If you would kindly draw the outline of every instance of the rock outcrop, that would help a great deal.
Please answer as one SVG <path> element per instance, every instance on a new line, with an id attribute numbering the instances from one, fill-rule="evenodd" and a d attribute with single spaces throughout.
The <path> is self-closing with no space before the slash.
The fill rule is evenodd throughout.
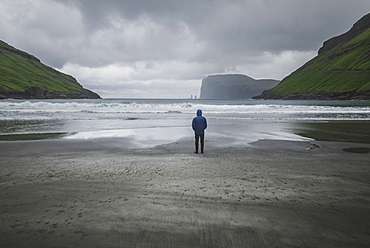
<path id="1" fill-rule="evenodd" d="M 201 92 L 200 99 L 248 99 L 256 95 L 261 94 L 265 90 L 269 89 L 277 85 L 280 81 L 268 79 L 257 80 L 247 76 L 239 74 L 229 74 L 225 75 L 211 75 L 206 78 L 202 80 Z"/>
<path id="2" fill-rule="evenodd" d="M 267 90 L 268 91 L 264 91 L 261 95 L 253 97 L 253 99 L 261 99 L 284 100 L 370 100 L 370 90 L 366 91 L 358 92 L 354 91 L 346 92 L 337 92 L 329 93 L 325 92 L 309 93 L 301 93 L 285 94 L 275 93 L 271 91 Z"/>
<path id="3" fill-rule="evenodd" d="M 370 20 L 370 14 L 367 14 L 354 24 L 352 28 L 347 32 L 341 35 L 332 38 L 324 42 L 322 47 L 319 49 L 318 53 L 319 55 L 331 50 L 332 49 L 339 45 L 349 42 L 356 37 L 361 34 L 369 28 Z"/>
<path id="4" fill-rule="evenodd" d="M 59 92 L 52 92 L 45 90 L 41 88 L 31 86 L 24 91 L 18 91 L 10 89 L 11 90 L 4 90 L 0 89 L 0 99 L 9 99 L 7 98 L 16 99 L 100 99 L 99 95 L 91 91 L 86 89 L 82 89 L 81 91 L 75 93 Z"/>

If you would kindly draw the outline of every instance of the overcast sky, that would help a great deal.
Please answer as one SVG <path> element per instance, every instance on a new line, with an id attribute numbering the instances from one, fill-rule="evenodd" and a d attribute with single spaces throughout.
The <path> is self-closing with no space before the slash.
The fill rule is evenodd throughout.
<path id="1" fill-rule="evenodd" d="M 212 74 L 241 73 L 257 79 L 263 78 L 282 79 L 307 61 L 315 56 L 325 40 L 348 31 L 355 22 L 370 11 L 370 0 L 163 0 L 0 0 L 0 39 L 17 48 L 34 55 L 47 65 L 72 75 L 86 88 L 93 90 L 105 98 L 116 97 L 129 98 L 187 98 L 191 95 L 199 95 L 202 78 Z"/>

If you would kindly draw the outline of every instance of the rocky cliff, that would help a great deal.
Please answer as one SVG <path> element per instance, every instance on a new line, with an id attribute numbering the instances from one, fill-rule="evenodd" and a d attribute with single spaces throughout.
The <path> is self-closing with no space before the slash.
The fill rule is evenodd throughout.
<path id="1" fill-rule="evenodd" d="M 25 52 L 15 48 L 0 40 L 0 99 L 12 98 L 17 99 L 78 99 L 87 98 L 91 99 L 100 98 L 99 95 L 89 90 L 85 89 L 78 83 L 76 79 L 69 75 L 67 75 L 56 70 L 41 63 L 39 59 Z"/>
<path id="2" fill-rule="evenodd" d="M 298 69 L 290 75 L 282 80 L 280 84 L 270 90 L 264 92 L 259 96 L 253 98 L 258 99 L 302 99 L 335 100 L 349 100 L 353 99 L 370 100 L 370 14 L 367 14 L 354 24 L 352 28 L 347 32 L 343 34 L 325 41 L 320 49 L 317 56 Z"/>
<path id="3" fill-rule="evenodd" d="M 250 77 L 244 75 L 236 74 L 232 75 L 211 75 L 206 78 L 202 80 L 201 92 L 200 99 L 248 99 L 254 96 L 261 94 L 265 90 L 269 89 L 277 85 L 280 81 L 269 79 L 256 80 Z"/>

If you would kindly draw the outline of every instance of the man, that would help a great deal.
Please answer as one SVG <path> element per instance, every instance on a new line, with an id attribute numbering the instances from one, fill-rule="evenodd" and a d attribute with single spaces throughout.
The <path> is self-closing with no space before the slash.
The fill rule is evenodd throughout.
<path id="1" fill-rule="evenodd" d="M 198 153 L 199 147 L 199 140 L 200 138 L 201 148 L 201 153 L 204 153 L 204 131 L 207 127 L 207 123 L 206 118 L 202 116 L 202 110 L 198 109 L 197 112 L 197 116 L 193 118 L 192 123 L 192 127 L 194 131 L 195 135 L 195 153 Z"/>

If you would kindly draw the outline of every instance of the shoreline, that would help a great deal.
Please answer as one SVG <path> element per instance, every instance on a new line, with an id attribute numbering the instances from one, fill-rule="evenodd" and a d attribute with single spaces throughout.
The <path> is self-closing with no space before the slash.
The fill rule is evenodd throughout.
<path id="1" fill-rule="evenodd" d="M 191 136 L 173 143 L 152 148 L 139 148 L 127 149 L 127 144 L 121 139 L 69 140 L 64 139 L 0 142 L 1 170 L 0 196 L 1 208 L 0 246 L 9 247 L 274 247 L 366 247 L 370 241 L 370 184 L 368 180 L 370 175 L 369 154 L 349 152 L 343 149 L 364 148 L 370 150 L 370 144 L 316 141 L 298 141 L 260 140 L 244 146 L 222 146 L 217 142 L 206 140 L 205 154 L 193 154 L 193 140 Z"/>

